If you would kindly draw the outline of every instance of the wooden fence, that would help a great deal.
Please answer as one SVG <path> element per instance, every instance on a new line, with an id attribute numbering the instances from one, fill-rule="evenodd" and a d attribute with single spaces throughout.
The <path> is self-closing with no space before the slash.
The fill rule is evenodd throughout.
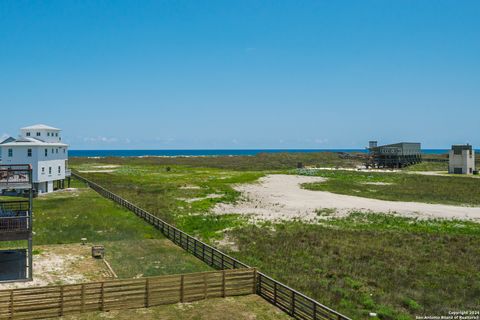
<path id="1" fill-rule="evenodd" d="M 84 312 L 101 311 L 149 307 L 182 302 L 189 302 L 211 298 L 254 294 L 256 290 L 256 269 L 244 269 L 228 270 L 153 277 L 137 279 L 115 280 L 98 282 L 6 290 L 0 291 L 0 319 L 36 319 L 54 317 Z"/>
<path id="2" fill-rule="evenodd" d="M 72 171 L 72 176 L 82 181 L 101 195 L 112 200 L 118 204 L 131 211 L 161 231 L 165 236 L 184 249 L 214 268 L 222 270 L 247 268 L 251 268 L 246 264 L 195 238 L 126 200 L 101 186 L 81 176 Z M 347 317 L 290 287 L 260 272 L 256 272 L 256 293 L 269 302 L 287 313 L 296 319 L 309 320 L 352 320 Z"/>

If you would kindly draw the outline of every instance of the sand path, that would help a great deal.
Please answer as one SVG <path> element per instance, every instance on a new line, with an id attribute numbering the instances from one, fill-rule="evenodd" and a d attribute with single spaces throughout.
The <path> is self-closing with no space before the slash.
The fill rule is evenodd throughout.
<path id="1" fill-rule="evenodd" d="M 336 194 L 327 192 L 302 189 L 300 185 L 304 183 L 325 181 L 325 178 L 318 177 L 283 175 L 267 175 L 260 179 L 258 183 L 238 185 L 234 188 L 242 193 L 244 199 L 234 204 L 219 204 L 214 208 L 214 212 L 220 214 L 230 213 L 251 214 L 253 219 L 267 220 L 290 219 L 299 218 L 303 220 L 313 220 L 318 216 L 314 210 L 324 208 L 336 208 L 336 216 L 342 216 L 353 210 L 380 212 L 386 213 L 393 212 L 404 216 L 426 218 L 449 218 L 480 221 L 480 207 L 467 207 L 411 202 L 388 201 Z"/>

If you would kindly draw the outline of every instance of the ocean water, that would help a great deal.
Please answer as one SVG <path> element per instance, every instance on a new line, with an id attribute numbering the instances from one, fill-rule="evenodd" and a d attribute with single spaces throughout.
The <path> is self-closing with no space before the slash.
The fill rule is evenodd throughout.
<path id="1" fill-rule="evenodd" d="M 234 156 L 247 155 L 252 156 L 261 153 L 279 153 L 283 152 L 300 153 L 327 152 L 357 152 L 366 153 L 367 149 L 216 149 L 206 149 L 202 150 L 198 149 L 192 150 L 69 150 L 69 157 L 131 157 L 154 156 L 163 156 L 167 157 L 180 156 Z M 448 149 L 424 149 L 421 151 L 425 154 L 443 154 L 448 153 Z"/>

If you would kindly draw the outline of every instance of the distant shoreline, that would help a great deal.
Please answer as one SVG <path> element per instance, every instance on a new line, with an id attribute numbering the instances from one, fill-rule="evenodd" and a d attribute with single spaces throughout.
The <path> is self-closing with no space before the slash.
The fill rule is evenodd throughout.
<path id="1" fill-rule="evenodd" d="M 253 156 L 262 153 L 304 153 L 327 152 L 361 153 L 366 153 L 367 149 L 203 149 L 181 150 L 175 150 L 170 150 L 69 150 L 69 157 L 88 157 L 93 158 L 97 157 L 101 158 L 106 157 L 181 157 L 210 156 Z M 439 155 L 448 153 L 448 149 L 422 149 L 422 154 Z M 476 150 L 476 152 L 480 152 L 480 150 Z"/>

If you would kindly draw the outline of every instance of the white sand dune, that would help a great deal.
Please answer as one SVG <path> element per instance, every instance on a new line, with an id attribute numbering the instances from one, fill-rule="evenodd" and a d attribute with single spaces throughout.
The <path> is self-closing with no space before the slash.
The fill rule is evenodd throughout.
<path id="1" fill-rule="evenodd" d="M 302 183 L 319 182 L 326 180 L 320 177 L 285 175 L 267 175 L 260 179 L 258 183 L 238 185 L 234 188 L 242 193 L 244 199 L 234 204 L 219 204 L 214 208 L 214 212 L 220 214 L 230 213 L 251 214 L 254 219 L 268 220 L 289 219 L 299 218 L 305 220 L 312 220 L 316 218 L 316 209 L 327 208 L 335 208 L 337 216 L 342 216 L 353 210 L 389 213 L 394 213 L 405 216 L 424 218 L 442 218 L 480 221 L 480 207 L 468 207 L 410 202 L 388 201 L 336 194 L 328 192 L 307 190 L 300 187 Z"/>

